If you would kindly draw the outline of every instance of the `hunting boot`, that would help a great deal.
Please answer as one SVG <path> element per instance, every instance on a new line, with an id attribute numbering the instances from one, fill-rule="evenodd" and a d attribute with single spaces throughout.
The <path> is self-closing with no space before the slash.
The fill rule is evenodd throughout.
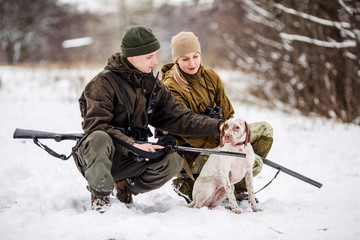
<path id="1" fill-rule="evenodd" d="M 127 183 L 125 179 L 117 182 L 115 188 L 117 192 L 117 194 L 116 195 L 120 202 L 127 204 L 129 204 L 133 202 L 132 196 L 132 192 L 127 188 Z"/>
<path id="2" fill-rule="evenodd" d="M 104 213 L 110 206 L 110 200 L 109 196 L 107 196 L 103 198 L 99 198 L 91 194 L 91 209 L 94 210 L 99 211 L 97 212 Z"/>

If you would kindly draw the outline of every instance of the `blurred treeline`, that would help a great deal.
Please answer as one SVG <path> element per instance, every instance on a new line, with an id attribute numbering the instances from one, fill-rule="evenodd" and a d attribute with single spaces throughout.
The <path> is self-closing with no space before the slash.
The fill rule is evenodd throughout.
<path id="1" fill-rule="evenodd" d="M 193 31 L 200 39 L 203 55 L 203 62 L 206 66 L 227 69 L 237 69 L 252 75 L 254 80 L 249 91 L 267 102 L 271 106 L 281 102 L 297 109 L 306 114 L 316 113 L 326 117 L 339 119 L 345 122 L 360 123 L 360 1 L 354 0 L 214 0 L 204 4 L 198 0 L 190 0 L 177 5 L 151 0 L 140 0 L 134 1 L 118 0 L 114 2 L 114 11 L 103 14 L 91 12 L 78 12 L 74 6 L 61 4 L 55 0 L 0 0 L 0 64 L 52 62 L 73 64 L 81 62 L 105 64 L 109 55 L 120 50 L 120 43 L 123 29 L 128 26 L 140 24 L 151 28 L 160 41 L 162 46 L 159 56 L 160 64 L 171 61 L 170 41 L 172 37 L 180 31 Z M 62 44 L 64 40 L 82 37 L 93 37 L 93 43 L 87 46 L 63 49 Z M 108 0 L 101 0 L 105 5 Z"/>

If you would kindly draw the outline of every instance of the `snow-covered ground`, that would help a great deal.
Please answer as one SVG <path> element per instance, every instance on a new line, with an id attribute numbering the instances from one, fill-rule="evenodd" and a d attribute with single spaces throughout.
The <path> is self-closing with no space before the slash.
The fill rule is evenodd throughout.
<path id="1" fill-rule="evenodd" d="M 90 195 L 86 188 L 86 182 L 78 171 L 72 160 L 62 161 L 51 156 L 33 144 L 31 140 L 20 140 L 11 138 L 15 128 L 25 128 L 56 132 L 81 132 L 81 121 L 77 100 L 84 83 L 75 79 L 80 78 L 86 81 L 96 74 L 100 68 L 71 70 L 72 69 L 8 67 L 2 66 L 0 70 L 0 127 L 0 184 L 0 239 L 88 239 L 157 239 L 292 239 L 327 239 L 360 239 L 360 187 L 360 126 L 341 123 L 320 118 L 308 118 L 300 116 L 295 113 L 290 115 L 277 110 L 269 110 L 233 102 L 237 117 L 244 117 L 250 122 L 267 120 L 274 128 L 275 132 L 273 148 L 267 158 L 324 184 L 321 190 L 281 172 L 270 186 L 257 194 L 262 212 L 253 213 L 247 201 L 240 204 L 243 214 L 237 215 L 220 206 L 213 210 L 187 208 L 183 199 L 174 193 L 169 183 L 157 190 L 134 197 L 134 207 L 128 208 L 113 198 L 111 207 L 104 215 L 90 210 Z M 265 165 L 262 173 L 255 178 L 255 191 L 270 181 L 277 171 Z M 44 142 L 58 152 L 69 154 L 74 141 L 57 143 L 50 140 Z M 235 88 L 238 83 L 226 79 L 231 76 L 222 71 L 222 77 L 227 86 Z"/>

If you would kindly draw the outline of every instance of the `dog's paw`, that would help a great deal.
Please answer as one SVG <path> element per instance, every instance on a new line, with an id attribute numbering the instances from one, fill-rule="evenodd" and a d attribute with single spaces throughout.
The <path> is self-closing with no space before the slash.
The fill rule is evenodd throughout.
<path id="1" fill-rule="evenodd" d="M 229 206 L 228 206 L 224 208 L 227 208 L 225 209 L 232 211 L 232 212 L 237 214 L 241 214 L 241 212 L 240 208 L 232 208 Z"/>
<path id="2" fill-rule="evenodd" d="M 253 207 L 253 209 L 252 207 L 253 212 L 261 212 L 262 210 L 263 209 Z"/>
<path id="3" fill-rule="evenodd" d="M 241 214 L 241 213 L 240 209 L 231 209 L 232 212 L 236 214 Z"/>

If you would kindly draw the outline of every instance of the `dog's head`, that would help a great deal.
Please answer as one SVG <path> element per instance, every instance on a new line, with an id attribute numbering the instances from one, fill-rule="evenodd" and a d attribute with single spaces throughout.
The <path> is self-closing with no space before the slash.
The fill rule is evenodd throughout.
<path id="1" fill-rule="evenodd" d="M 233 145 L 240 145 L 244 144 L 246 147 L 250 141 L 251 137 L 250 130 L 246 121 L 243 120 L 238 118 L 233 118 L 226 121 L 225 121 L 224 125 L 220 134 L 220 147 L 222 147 L 227 143 Z"/>

